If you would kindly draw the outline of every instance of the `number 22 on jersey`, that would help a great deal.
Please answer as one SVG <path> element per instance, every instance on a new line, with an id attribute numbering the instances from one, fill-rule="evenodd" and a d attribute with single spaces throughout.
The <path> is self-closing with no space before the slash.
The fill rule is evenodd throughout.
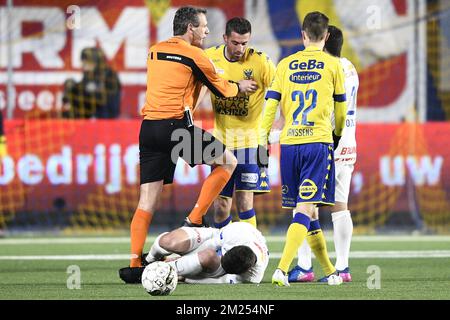
<path id="1" fill-rule="evenodd" d="M 303 91 L 293 91 L 291 97 L 295 103 L 298 99 L 299 104 L 297 108 L 293 114 L 293 120 L 292 125 L 295 126 L 299 124 L 298 118 L 301 113 L 301 124 L 304 126 L 314 126 L 314 122 L 306 120 L 308 115 L 316 106 L 317 102 L 317 91 L 313 89 L 309 89 L 304 94 Z M 305 108 L 305 104 L 310 100 L 310 104 Z"/>

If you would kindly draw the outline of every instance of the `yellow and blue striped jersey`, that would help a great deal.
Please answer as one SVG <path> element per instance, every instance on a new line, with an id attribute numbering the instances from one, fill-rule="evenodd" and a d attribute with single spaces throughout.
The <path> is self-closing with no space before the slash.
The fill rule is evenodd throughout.
<path id="1" fill-rule="evenodd" d="M 338 58 L 333 57 L 314 46 L 310 46 L 305 49 L 287 57 L 278 64 L 274 80 L 266 96 L 267 101 L 262 128 L 262 135 L 268 136 L 274 119 L 278 103 L 280 102 L 282 112 L 285 118 L 285 124 L 280 139 L 280 144 L 302 144 L 319 142 L 328 143 L 333 143 L 331 116 L 334 110 L 335 118 L 335 134 L 341 136 L 345 125 L 346 109 L 346 95 L 343 70 Z"/>
<path id="2" fill-rule="evenodd" d="M 252 48 L 247 48 L 246 52 L 241 60 L 233 62 L 228 60 L 225 56 L 225 45 L 208 48 L 205 52 L 212 61 L 216 68 L 217 73 L 226 80 L 239 81 L 243 79 L 252 79 L 256 81 L 259 87 L 256 92 L 248 96 L 240 95 L 230 98 L 222 98 L 211 93 L 211 99 L 212 105 L 215 115 L 214 132 L 214 136 L 223 142 L 229 149 L 256 148 L 258 144 L 259 132 L 263 114 L 264 100 L 266 91 L 272 82 L 275 72 L 275 67 L 273 63 L 266 54 L 259 52 Z"/>

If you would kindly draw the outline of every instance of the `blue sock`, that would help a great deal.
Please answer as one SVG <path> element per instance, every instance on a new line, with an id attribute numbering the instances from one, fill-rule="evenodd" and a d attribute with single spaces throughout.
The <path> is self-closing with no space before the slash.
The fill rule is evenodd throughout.
<path id="1" fill-rule="evenodd" d="M 256 213 L 254 209 L 253 208 L 249 210 L 244 212 L 240 212 L 239 214 L 239 218 L 242 220 L 246 220 L 251 218 L 256 215 Z"/>
<path id="2" fill-rule="evenodd" d="M 319 221 L 320 220 L 313 220 L 315 221 L 311 221 L 310 224 L 308 231 L 309 232 L 314 231 L 320 229 L 321 229 L 321 227 Z"/>
<path id="3" fill-rule="evenodd" d="M 224 221 L 220 222 L 214 222 L 214 226 L 219 229 L 224 227 L 230 223 L 232 219 L 231 215 L 229 215 Z"/>

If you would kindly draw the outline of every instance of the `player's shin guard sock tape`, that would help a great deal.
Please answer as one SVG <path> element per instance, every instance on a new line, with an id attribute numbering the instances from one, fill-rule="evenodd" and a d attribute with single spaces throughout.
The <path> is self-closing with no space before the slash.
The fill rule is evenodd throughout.
<path id="1" fill-rule="evenodd" d="M 171 253 L 160 246 L 159 241 L 163 235 L 167 234 L 169 232 L 165 232 L 161 234 L 155 239 L 155 240 L 151 248 L 147 257 L 146 258 L 147 262 L 153 262 L 159 260 L 163 257 L 171 254 Z"/>
<path id="2" fill-rule="evenodd" d="M 304 240 L 307 234 L 309 227 L 310 223 L 310 219 L 307 215 L 300 213 L 296 213 L 288 229 L 286 237 L 286 241 L 285 246 L 283 250 L 282 256 L 279 263 L 278 268 L 285 272 L 287 272 L 292 261 L 299 247 Z"/>
<path id="3" fill-rule="evenodd" d="M 202 267 L 197 253 L 193 253 L 195 254 L 190 254 L 183 256 L 180 258 L 176 260 L 169 262 L 171 264 L 175 267 L 179 276 L 194 276 L 202 271 Z"/>
<path id="4" fill-rule="evenodd" d="M 223 188 L 224 188 L 231 176 L 231 174 L 226 170 L 219 166 L 215 168 L 204 182 L 197 202 L 194 208 L 191 212 L 188 217 L 191 222 L 197 224 L 201 224 L 203 215 L 205 214 L 212 203 L 217 197 Z"/>
<path id="5" fill-rule="evenodd" d="M 153 214 L 140 209 L 137 209 L 134 215 L 130 226 L 131 248 L 131 254 L 130 267 L 137 267 L 141 266 L 141 257 L 143 249 L 147 235 L 149 226 L 152 220 Z"/>
<path id="6" fill-rule="evenodd" d="M 342 210 L 344 211 L 332 212 L 331 214 L 333 223 L 334 222 L 343 219 L 351 218 L 351 215 L 349 210 Z"/>
<path id="7" fill-rule="evenodd" d="M 330 260 L 328 255 L 325 238 L 322 231 L 320 227 L 319 220 L 316 220 L 311 222 L 311 223 L 307 237 L 306 236 L 309 246 L 311 247 L 312 251 L 318 260 L 325 274 L 328 275 L 336 271 Z"/>
<path id="8" fill-rule="evenodd" d="M 305 239 L 298 250 L 298 264 L 302 269 L 307 270 L 311 269 L 312 265 L 312 252 L 310 247 L 306 239 Z"/>
<path id="9" fill-rule="evenodd" d="M 246 222 L 251 224 L 252 225 L 256 228 L 257 227 L 256 220 L 256 213 L 254 209 L 253 208 L 247 211 L 239 213 L 239 217 L 242 222 Z"/>
<path id="10" fill-rule="evenodd" d="M 348 210 L 341 211 L 332 213 L 333 231 L 333 235 L 335 247 L 336 255 L 336 262 L 335 266 L 337 270 L 342 270 L 348 267 L 348 261 L 352 235 L 353 230 L 353 226 L 350 211 Z"/>

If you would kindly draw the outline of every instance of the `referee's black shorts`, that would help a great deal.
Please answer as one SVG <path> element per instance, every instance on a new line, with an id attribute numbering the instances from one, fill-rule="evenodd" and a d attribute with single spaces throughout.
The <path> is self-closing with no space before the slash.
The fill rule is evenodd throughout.
<path id="1" fill-rule="evenodd" d="M 174 173 L 178 157 L 182 158 L 192 167 L 199 164 L 205 164 L 221 156 L 225 152 L 225 147 L 222 143 L 209 133 L 198 127 L 192 126 L 187 128 L 184 119 L 170 119 L 166 120 L 143 120 L 140 131 L 139 138 L 140 164 L 140 184 L 163 180 L 165 185 L 173 182 Z"/>

